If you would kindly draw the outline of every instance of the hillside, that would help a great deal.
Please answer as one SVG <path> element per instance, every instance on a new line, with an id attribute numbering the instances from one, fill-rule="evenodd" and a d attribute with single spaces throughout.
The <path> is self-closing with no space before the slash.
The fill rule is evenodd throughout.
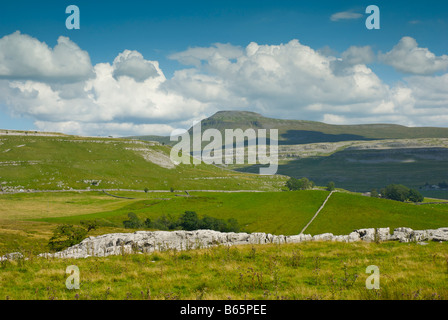
<path id="1" fill-rule="evenodd" d="M 239 173 L 204 164 L 198 165 L 188 165 L 182 164 L 175 166 L 170 160 L 169 156 L 170 148 L 157 143 L 123 139 L 95 138 L 61 135 L 28 133 L 4 132 L 0 136 L 0 181 L 1 191 L 7 192 L 33 190 L 46 190 L 129 189 L 142 190 L 146 188 L 153 190 L 193 190 L 278 190 L 283 184 L 284 177 L 264 177 L 252 174 Z"/>
<path id="2" fill-rule="evenodd" d="M 408 127 L 390 124 L 333 125 L 312 121 L 272 119 L 253 112 L 233 111 L 221 111 L 206 119 L 202 120 L 201 129 L 216 128 L 223 133 L 225 129 L 246 128 L 263 129 L 278 128 L 279 138 L 279 165 L 277 173 L 298 178 L 307 177 L 320 185 L 324 185 L 333 180 L 337 186 L 356 192 L 367 192 L 374 188 L 379 189 L 391 183 L 397 183 L 420 189 L 427 196 L 438 197 L 448 199 L 448 190 L 422 189 L 426 184 L 435 185 L 448 180 L 448 128 L 424 127 Z M 246 165 L 229 165 L 227 168 L 245 172 L 259 173 L 259 165 Z M 157 140 L 167 144 L 171 143 L 167 137 L 133 137 L 145 140 Z"/>
<path id="3" fill-rule="evenodd" d="M 435 138 L 448 138 L 448 128 L 426 127 L 409 127 L 391 124 L 371 124 L 349 125 L 333 125 L 315 121 L 293 120 L 267 118 L 257 113 L 244 111 L 219 111 L 210 117 L 201 121 L 202 131 L 211 128 L 218 129 L 223 133 L 225 129 L 233 129 L 240 128 L 244 130 L 248 128 L 261 129 L 278 129 L 280 145 L 286 145 L 305 144 L 323 142 L 331 142 L 361 140 L 400 139 Z M 153 136 L 135 136 L 130 138 L 158 141 L 170 144 L 169 137 Z M 190 127 L 190 134 L 192 130 Z"/>

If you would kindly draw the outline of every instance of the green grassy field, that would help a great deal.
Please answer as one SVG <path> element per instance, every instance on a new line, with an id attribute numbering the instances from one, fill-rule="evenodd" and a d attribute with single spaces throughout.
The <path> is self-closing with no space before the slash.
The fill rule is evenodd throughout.
<path id="1" fill-rule="evenodd" d="M 48 137 L 18 136 L 0 136 L 0 185 L 5 192 L 0 193 L 0 256 L 12 252 L 21 252 L 30 260 L 0 262 L 0 299 L 321 299 L 447 299 L 447 244 L 431 243 L 426 246 L 395 243 L 372 244 L 360 243 L 312 243 L 234 247 L 229 249 L 224 247 L 184 252 L 168 252 L 75 260 L 39 259 L 36 254 L 49 251 L 47 245 L 54 229 L 61 224 L 78 224 L 83 220 L 96 220 L 100 226 L 88 235 L 136 231 L 123 228 L 123 221 L 128 219 L 128 213 L 133 212 L 141 219 L 156 219 L 163 215 L 178 217 L 186 211 L 196 211 L 201 218 L 206 215 L 222 219 L 235 218 L 244 232 L 263 232 L 281 235 L 297 235 L 313 216 L 330 192 L 322 190 L 281 192 L 287 176 L 262 176 L 236 172 L 208 165 L 168 167 L 166 162 L 169 147 L 119 139 L 87 138 L 60 135 Z M 430 198 L 426 202 L 441 202 L 417 205 L 367 197 L 345 191 L 332 194 L 326 206 L 305 232 L 313 235 L 322 233 L 347 234 L 355 229 L 375 227 L 410 227 L 414 229 L 448 227 L 448 204 Z M 382 288 L 378 291 L 365 290 L 365 268 L 373 263 L 382 269 Z M 81 289 L 76 292 L 65 289 L 65 267 L 71 264 L 77 264 L 81 271 Z M 330 155 L 322 168 L 340 170 Z M 199 192 L 190 190 L 249 190 L 262 192 Z M 51 190 L 64 192 L 29 192 L 7 193 L 19 189 Z M 103 193 L 102 189 L 131 189 L 135 191 L 108 191 L 119 198 Z M 417 167 L 402 167 L 396 170 L 410 170 L 424 177 Z M 365 171 L 355 167 L 352 178 L 363 175 Z M 144 188 L 166 192 L 143 192 Z M 434 172 L 444 176 L 436 165 Z M 156 163 L 147 159 L 157 157 Z"/>
<path id="2" fill-rule="evenodd" d="M 309 299 L 318 300 L 345 299 L 448 300 L 448 247 L 446 243 L 431 243 L 425 246 L 393 242 L 385 243 L 350 243 L 310 242 L 308 243 L 276 245 L 251 245 L 231 247 L 225 246 L 179 252 L 169 251 L 138 255 L 124 255 L 99 258 L 73 259 L 49 259 L 26 256 L 30 259 L 0 263 L 0 299 L 45 300 L 92 300 L 133 299 L 150 300 L 205 299 L 239 300 L 244 299 Z M 70 290 L 66 288 L 66 267 L 75 264 L 80 272 L 80 290 Z M 378 266 L 380 273 L 379 289 L 366 289 L 367 276 L 366 268 L 371 265 Z"/>
<path id="3" fill-rule="evenodd" d="M 222 219 L 235 218 L 244 232 L 262 232 L 280 235 L 289 235 L 298 234 L 313 216 L 328 195 L 328 191 L 307 190 L 291 192 L 251 192 L 232 193 L 210 192 L 192 192 L 188 198 L 185 193 L 170 192 L 158 193 L 128 192 L 114 192 L 115 195 L 124 196 L 131 199 L 115 198 L 98 191 L 87 192 L 45 193 L 0 195 L 0 253 L 28 250 L 34 253 L 48 251 L 46 246 L 54 228 L 60 224 L 78 224 L 83 220 L 96 220 L 100 227 L 92 235 L 114 232 L 133 232 L 133 229 L 124 229 L 122 222 L 128 219 L 128 213 L 133 212 L 142 220 L 147 218 L 156 219 L 163 215 L 170 215 L 176 218 L 186 211 L 196 211 L 201 218 L 206 215 Z M 358 228 L 383 227 L 390 227 L 392 232 L 395 227 L 409 227 L 415 229 L 428 229 L 448 226 L 448 203 L 442 203 L 417 205 L 361 196 L 357 194 L 339 192 L 333 194 L 324 208 L 305 232 L 313 235 L 329 232 L 336 234 L 347 234 Z"/>
<path id="4" fill-rule="evenodd" d="M 120 139 L 79 137 L 73 136 L 47 137 L 22 135 L 24 136 L 0 136 L 0 187 L 4 190 L 22 190 L 33 189 L 38 190 L 103 189 L 168 190 L 173 189 L 182 190 L 279 190 L 284 183 L 286 178 L 281 176 L 264 176 L 240 173 L 205 164 L 195 165 L 181 164 L 175 167 L 169 159 L 170 153 L 169 147 L 146 142 Z"/>

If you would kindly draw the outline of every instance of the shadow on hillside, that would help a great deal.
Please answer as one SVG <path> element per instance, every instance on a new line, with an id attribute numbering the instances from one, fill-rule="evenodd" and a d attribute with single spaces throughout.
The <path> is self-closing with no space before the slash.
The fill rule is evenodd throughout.
<path id="1" fill-rule="evenodd" d="M 312 143 L 331 142 L 349 141 L 358 140 L 374 140 L 360 135 L 350 134 L 331 134 L 323 133 L 318 131 L 300 130 L 289 130 L 285 133 L 280 135 L 279 145 L 304 144 Z"/>

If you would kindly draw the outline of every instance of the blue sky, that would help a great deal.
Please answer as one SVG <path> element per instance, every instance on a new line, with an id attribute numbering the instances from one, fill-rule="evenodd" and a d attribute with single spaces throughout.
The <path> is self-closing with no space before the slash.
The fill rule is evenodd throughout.
<path id="1" fill-rule="evenodd" d="M 0 39 L 19 30 L 21 35 L 13 40 L 22 43 L 25 35 L 47 46 L 50 51 L 56 47 L 60 36 L 66 37 L 88 56 L 96 82 L 85 79 L 68 81 L 61 72 L 47 76 L 36 73 L 28 79 L 17 71 L 21 68 L 7 66 L 9 73 L 0 78 L 4 89 L 0 91 L 0 128 L 15 129 L 64 130 L 68 133 L 115 135 L 128 134 L 169 133 L 170 129 L 181 126 L 187 127 L 192 120 L 208 116 L 220 109 L 246 109 L 276 117 L 314 120 L 335 123 L 388 122 L 419 126 L 443 126 L 448 94 L 443 87 L 423 92 L 421 88 L 432 88 L 434 83 L 444 84 L 446 80 L 445 58 L 448 53 L 448 4 L 442 1 L 206 1 L 27 1 L 3 2 L 0 6 Z M 261 74 L 265 76 L 267 87 L 283 86 L 282 79 L 298 85 L 305 83 L 307 78 L 280 78 L 288 68 L 289 54 L 299 60 L 307 48 L 326 57 L 322 63 L 329 63 L 333 68 L 338 64 L 333 59 L 343 59 L 359 54 L 359 64 L 368 68 L 368 72 L 360 67 L 353 69 L 353 64 L 340 64 L 346 86 L 372 71 L 361 85 L 371 86 L 360 91 L 359 95 L 341 100 L 329 93 L 336 90 L 328 78 L 328 87 L 321 94 L 308 95 L 313 86 L 295 97 L 292 91 L 258 91 L 252 87 L 243 89 L 238 81 L 247 76 L 247 82 L 251 79 L 247 72 L 249 62 L 261 69 L 250 75 Z M 151 95 L 137 98 L 135 102 L 141 109 L 127 113 L 125 104 L 114 105 L 111 109 L 120 110 L 106 116 L 103 103 L 112 103 L 99 97 L 105 85 L 99 78 L 101 64 L 113 65 L 115 59 L 126 50 L 134 52 L 124 54 L 120 60 L 136 59 L 147 67 L 150 60 L 158 63 L 157 75 L 146 78 L 158 79 L 155 83 L 145 82 L 150 90 L 156 90 Z M 65 26 L 65 8 L 72 4 L 78 5 L 81 15 L 81 30 L 68 30 Z M 373 3 L 380 8 L 381 30 L 367 30 L 365 8 Z M 206 53 L 213 51 L 234 64 L 228 67 L 233 73 L 218 68 Z M 342 76 L 334 69 L 329 73 L 313 74 L 302 65 L 295 72 L 313 78 Z M 257 59 L 243 64 L 248 58 L 245 53 L 252 42 L 264 47 Z M 95 116 L 81 116 L 81 112 L 71 114 L 63 109 L 73 110 L 74 92 L 80 92 L 75 106 L 87 114 L 91 109 Z M 39 102 L 31 101 L 27 89 L 47 95 Z M 335 20 L 330 18 L 337 13 L 354 13 L 357 18 Z M 413 68 L 400 64 L 399 57 L 408 53 L 410 63 L 422 68 Z M 262 65 L 266 53 L 277 67 L 275 72 Z M 117 83 L 110 83 L 122 89 L 131 85 L 113 73 Z M 143 92 L 146 88 L 134 77 L 136 88 L 129 87 L 130 92 Z M 415 50 L 435 56 L 429 61 L 422 61 L 421 55 L 413 57 Z M 401 46 L 409 49 L 394 52 L 380 59 L 381 55 L 391 51 L 404 38 Z M 283 45 L 281 54 L 271 53 L 272 47 Z M 306 55 L 313 61 L 306 65 L 312 67 L 320 57 Z M 41 111 L 45 106 L 40 104 L 53 104 L 52 111 Z M 29 58 L 34 64 L 39 65 L 39 56 Z M 95 101 L 86 100 L 89 93 L 95 93 Z M 135 76 L 127 69 L 123 69 L 129 78 Z M 10 60 L 0 60 L 0 77 L 3 64 Z M 14 56 L 14 52 L 6 52 L 3 57 Z M 365 108 L 373 108 L 378 111 L 367 113 Z M 68 94 L 71 101 L 61 102 Z M 174 115 L 176 108 L 185 111 Z M 192 65 L 185 61 L 202 61 Z M 214 92 L 205 96 L 197 92 Z M 347 51 L 351 47 L 365 49 Z M 216 47 L 217 42 L 228 47 Z M 171 111 L 164 113 L 156 110 L 162 109 Z M 305 96 L 303 103 L 295 103 Z M 300 44 L 290 43 L 295 38 Z M 60 115 L 56 106 L 61 108 Z"/>

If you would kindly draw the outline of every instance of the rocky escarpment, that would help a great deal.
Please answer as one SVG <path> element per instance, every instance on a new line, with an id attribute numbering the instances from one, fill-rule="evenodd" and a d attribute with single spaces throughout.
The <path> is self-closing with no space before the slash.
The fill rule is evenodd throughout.
<path id="1" fill-rule="evenodd" d="M 86 258 L 92 256 L 104 256 L 158 251 L 198 249 L 221 245 L 267 244 L 272 243 L 282 244 L 287 243 L 298 243 L 306 241 L 325 241 L 348 242 L 364 241 L 368 242 L 383 241 L 417 242 L 428 241 L 448 241 L 448 228 L 443 228 L 427 230 L 413 230 L 409 228 L 396 228 L 392 235 L 389 228 L 370 228 L 356 230 L 348 235 L 333 235 L 331 232 L 312 236 L 308 234 L 303 234 L 287 236 L 262 233 L 225 233 L 209 230 L 185 231 L 139 231 L 132 233 L 116 233 L 87 238 L 80 243 L 65 250 L 54 253 L 45 253 L 38 255 L 44 257 L 67 258 Z M 21 253 L 11 253 L 0 258 L 0 260 L 21 258 Z"/>

